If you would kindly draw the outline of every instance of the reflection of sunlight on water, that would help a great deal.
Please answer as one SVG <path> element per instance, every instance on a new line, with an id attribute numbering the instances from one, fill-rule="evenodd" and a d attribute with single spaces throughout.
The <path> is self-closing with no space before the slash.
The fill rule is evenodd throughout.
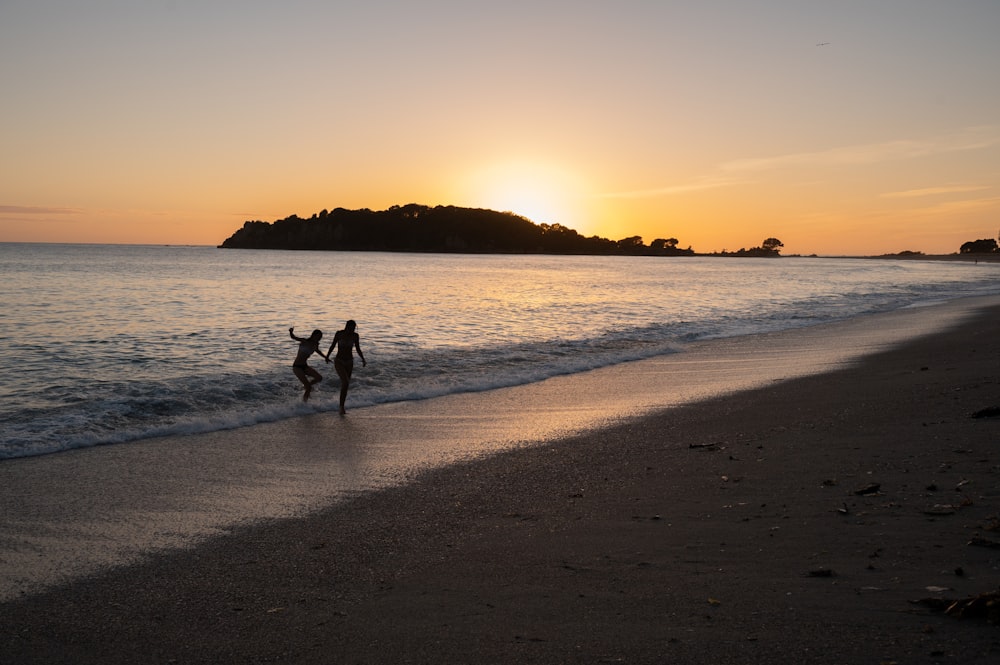
<path id="1" fill-rule="evenodd" d="M 669 407 L 837 367 L 907 339 L 961 323 L 973 305 L 964 300 L 932 310 L 917 308 L 815 328 L 699 343 L 680 353 L 487 393 L 450 395 L 436 400 L 401 402 L 351 411 L 347 417 L 315 413 L 247 429 L 151 440 L 137 446 L 110 446 L 35 459 L 13 460 L 0 465 L 0 487 L 20 499 L 9 506 L 7 541 L 0 554 L 0 599 L 15 597 L 20 591 L 92 573 L 104 566 L 130 562 L 158 549 L 188 547 L 256 520 L 300 516 L 372 489 L 408 482 L 427 469 L 527 445 L 536 445 Z M 663 445 L 681 447 L 686 443 L 664 437 Z"/>
<path id="2" fill-rule="evenodd" d="M 88 246 L 25 246 L 8 255 L 0 244 L 0 263 L 8 279 L 0 281 L 0 300 L 15 307 L 0 312 L 0 339 L 16 340 L 0 360 L 0 394 L 9 396 L 0 425 L 0 445 L 19 454 L 141 438 L 152 433 L 202 432 L 216 428 L 274 420 L 298 413 L 299 387 L 289 368 L 297 348 L 286 331 L 325 330 L 323 351 L 348 318 L 356 319 L 369 366 L 356 368 L 350 400 L 359 405 L 507 386 L 673 351 L 678 343 L 805 325 L 936 297 L 954 281 L 969 280 L 969 266 L 818 259 L 777 261 L 691 258 L 385 254 L 379 253 L 254 251 L 187 248 Z M 321 410 L 335 399 L 337 383 L 332 366 L 313 356 L 311 362 L 326 378 L 315 399 Z M 982 281 L 997 273 L 987 267 L 974 273 Z M 53 375 L 59 376 L 59 390 L 52 390 Z"/>

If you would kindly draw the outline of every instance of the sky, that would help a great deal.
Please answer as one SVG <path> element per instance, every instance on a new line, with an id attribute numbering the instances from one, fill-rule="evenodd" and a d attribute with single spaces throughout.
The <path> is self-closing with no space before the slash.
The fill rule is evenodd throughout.
<path id="1" fill-rule="evenodd" d="M 965 241 L 997 237 L 1000 225 L 1000 0 L 505 0 L 353 1 L 327 0 L 0 0 L 0 242 L 66 242 L 218 245 L 248 220 L 267 221 L 339 208 L 380 210 L 404 204 L 455 205 L 514 212 L 538 223 L 563 224 L 587 236 L 673 238 L 698 252 L 731 251 L 777 237 L 788 254 L 869 255 L 907 251 L 954 254 Z"/>

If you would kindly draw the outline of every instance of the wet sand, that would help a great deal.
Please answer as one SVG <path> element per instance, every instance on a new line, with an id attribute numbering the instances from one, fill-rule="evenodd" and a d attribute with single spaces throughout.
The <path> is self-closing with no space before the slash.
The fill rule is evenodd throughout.
<path id="1" fill-rule="evenodd" d="M 957 619 L 912 601 L 930 597 L 962 598 L 1000 589 L 1000 475 L 1000 418 L 972 418 L 973 412 L 1000 405 L 1000 306 L 994 297 L 911 310 L 818 328 L 696 345 L 678 354 L 507 390 L 359 410 L 343 419 L 327 414 L 228 432 L 81 451 L 0 465 L 5 515 L 0 547 L 1 662 L 302 662 L 496 662 L 987 663 L 1000 657 L 1000 629 L 980 618 Z"/>

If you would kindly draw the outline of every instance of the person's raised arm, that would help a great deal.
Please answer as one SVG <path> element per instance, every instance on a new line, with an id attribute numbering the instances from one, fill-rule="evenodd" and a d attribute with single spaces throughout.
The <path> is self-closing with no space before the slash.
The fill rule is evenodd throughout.
<path id="1" fill-rule="evenodd" d="M 292 339 L 296 341 L 301 342 L 308 341 L 304 338 L 299 337 L 295 335 L 294 334 L 294 327 L 290 327 L 289 330 L 289 334 Z"/>

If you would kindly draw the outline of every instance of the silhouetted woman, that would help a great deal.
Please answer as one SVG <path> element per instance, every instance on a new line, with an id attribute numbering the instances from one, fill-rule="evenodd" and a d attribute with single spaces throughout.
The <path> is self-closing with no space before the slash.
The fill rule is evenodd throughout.
<path id="1" fill-rule="evenodd" d="M 302 338 L 295 335 L 293 326 L 289 330 L 290 337 L 299 343 L 299 348 L 293 366 L 293 371 L 305 387 L 304 401 L 308 401 L 313 386 L 322 380 L 321 374 L 307 364 L 307 360 L 313 353 L 317 353 L 329 362 L 328 354 L 324 355 L 319 349 L 319 343 L 323 335 L 321 330 L 314 330 L 309 338 Z"/>
<path id="2" fill-rule="evenodd" d="M 360 347 L 360 338 L 356 331 L 356 322 L 348 319 L 344 329 L 336 332 L 326 356 L 328 363 L 335 347 L 337 347 L 337 352 L 333 361 L 338 375 L 341 381 L 340 402 L 340 415 L 346 414 L 345 405 L 354 363 L 353 351 L 355 348 L 365 367 L 366 361 Z"/>

